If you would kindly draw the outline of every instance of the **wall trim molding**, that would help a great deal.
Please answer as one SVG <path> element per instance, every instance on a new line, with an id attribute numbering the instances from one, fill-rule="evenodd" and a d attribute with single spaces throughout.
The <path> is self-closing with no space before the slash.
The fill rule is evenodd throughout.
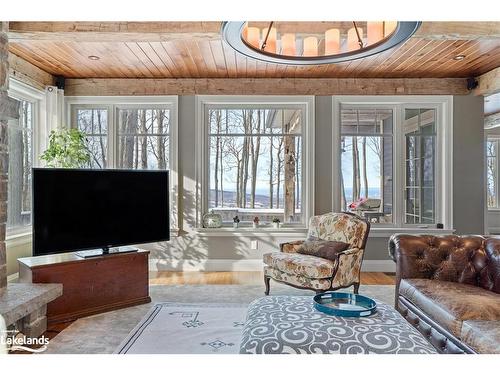
<path id="1" fill-rule="evenodd" d="M 200 261 L 184 259 L 171 261 L 166 259 L 152 259 L 149 260 L 149 270 L 152 271 L 203 271 L 207 272 L 234 271 L 261 271 L 263 267 L 263 263 L 261 259 L 209 259 Z M 395 272 L 395 263 L 391 260 L 365 260 L 362 267 L 362 271 L 367 272 Z"/>

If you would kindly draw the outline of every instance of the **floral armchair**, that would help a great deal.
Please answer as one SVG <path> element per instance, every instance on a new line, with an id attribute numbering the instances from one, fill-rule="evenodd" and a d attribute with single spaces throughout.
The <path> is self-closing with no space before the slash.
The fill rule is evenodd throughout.
<path id="1" fill-rule="evenodd" d="M 312 289 L 318 293 L 326 291 L 354 286 L 354 293 L 358 293 L 360 282 L 360 272 L 366 243 L 370 228 L 369 222 L 362 218 L 350 213 L 330 213 L 310 218 L 308 236 L 330 241 L 341 241 L 349 244 L 349 248 L 337 254 L 334 260 L 326 259 L 310 255 L 298 254 L 297 250 L 304 241 L 297 241 L 280 244 L 280 252 L 272 252 L 263 255 L 264 266 L 265 295 L 269 295 L 270 285 L 270 279 L 302 289 Z"/>

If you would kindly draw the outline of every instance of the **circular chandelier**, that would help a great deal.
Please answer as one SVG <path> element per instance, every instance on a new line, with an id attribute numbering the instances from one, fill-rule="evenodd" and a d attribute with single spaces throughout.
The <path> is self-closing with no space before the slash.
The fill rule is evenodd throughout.
<path id="1" fill-rule="evenodd" d="M 410 38 L 420 26 L 421 22 L 375 21 L 330 22 L 223 22 L 221 31 L 222 37 L 232 48 L 248 57 L 271 63 L 275 63 L 299 65 L 312 65 L 338 63 L 365 57 L 380 53 L 396 46 Z"/>

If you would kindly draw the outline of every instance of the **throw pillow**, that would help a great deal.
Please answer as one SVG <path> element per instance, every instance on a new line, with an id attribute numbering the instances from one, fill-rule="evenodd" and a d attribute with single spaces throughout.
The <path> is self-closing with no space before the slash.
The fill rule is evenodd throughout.
<path id="1" fill-rule="evenodd" d="M 316 238 L 309 238 L 303 242 L 301 246 L 297 249 L 297 253 L 315 256 L 331 260 L 335 260 L 338 254 L 348 249 L 350 244 L 344 242 L 338 241 L 331 241 L 323 240 Z"/>

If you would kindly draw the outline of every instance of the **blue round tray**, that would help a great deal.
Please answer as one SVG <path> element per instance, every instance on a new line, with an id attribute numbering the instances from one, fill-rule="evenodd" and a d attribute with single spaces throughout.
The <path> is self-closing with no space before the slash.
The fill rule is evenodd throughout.
<path id="1" fill-rule="evenodd" d="M 349 293 L 337 292 L 327 292 L 325 293 L 317 294 L 314 298 L 314 306 L 317 310 L 326 314 L 345 317 L 363 317 L 371 315 L 376 312 L 376 302 L 368 297 L 362 295 Z"/>

